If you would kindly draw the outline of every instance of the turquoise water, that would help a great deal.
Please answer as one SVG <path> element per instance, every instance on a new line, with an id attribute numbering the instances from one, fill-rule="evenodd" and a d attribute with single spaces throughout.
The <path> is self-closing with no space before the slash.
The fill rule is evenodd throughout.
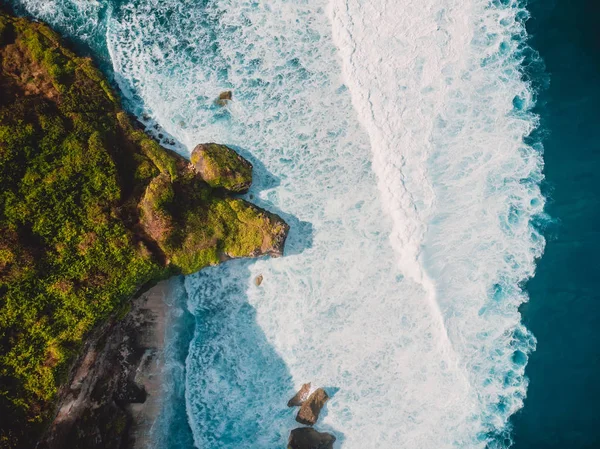
<path id="1" fill-rule="evenodd" d="M 556 221 L 547 229 L 548 241 L 544 256 L 538 264 L 536 276 L 528 285 L 531 300 L 523 309 L 525 323 L 538 339 L 536 351 L 532 354 L 526 370 L 530 383 L 524 409 L 514 417 L 515 449 L 594 449 L 600 447 L 600 385 L 598 381 L 600 370 L 600 231 L 600 140 L 597 133 L 600 115 L 600 35 L 597 19 L 600 15 L 600 4 L 585 0 L 536 0 L 528 5 L 533 18 L 527 24 L 533 47 L 538 50 L 545 63 L 550 80 L 549 87 L 541 91 L 537 109 L 544 134 L 546 190 L 549 200 L 546 210 Z"/>
<path id="2" fill-rule="evenodd" d="M 594 274 L 594 177 L 592 155 L 595 94 L 594 36 L 586 35 L 583 17 L 595 17 L 591 6 L 582 14 L 546 1 L 530 4 L 529 35 L 549 67 L 545 73 L 526 46 L 525 12 L 520 1 L 402 0 L 392 10 L 386 1 L 114 0 L 14 0 L 19 11 L 48 21 L 97 59 L 123 95 L 126 106 L 148 125 L 168 138 L 162 142 L 186 156 L 197 142 L 218 141 L 235 147 L 255 164 L 256 183 L 250 192 L 258 204 L 280 214 L 292 225 L 285 258 L 235 261 L 174 282 L 165 381 L 165 404 L 152 436 L 156 448 L 261 449 L 283 447 L 295 420 L 284 404 L 297 387 L 307 381 L 327 387 L 333 396 L 319 426 L 337 435 L 336 449 L 409 447 L 413 449 L 506 448 L 514 438 L 518 448 L 594 447 L 595 415 L 591 406 L 598 391 L 593 382 L 594 314 L 589 312 L 595 289 L 587 281 Z M 543 217 L 541 137 L 545 135 L 548 211 L 557 224 Z M 234 100 L 227 109 L 214 106 L 214 97 L 224 89 L 234 89 Z M 524 289 L 546 244 L 538 229 L 550 240 L 537 277 Z M 548 90 L 542 91 L 548 71 L 553 79 Z M 260 273 L 265 280 L 259 289 L 252 281 Z M 537 109 L 531 111 L 537 91 L 541 92 Z"/>

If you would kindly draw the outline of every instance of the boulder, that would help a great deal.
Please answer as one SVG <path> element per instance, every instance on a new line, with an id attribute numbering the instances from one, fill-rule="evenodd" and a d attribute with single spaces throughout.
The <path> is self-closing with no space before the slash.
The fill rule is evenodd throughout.
<path id="1" fill-rule="evenodd" d="M 262 283 L 263 279 L 263 275 L 261 274 L 257 276 L 256 277 L 254 281 L 256 286 L 260 286 Z"/>
<path id="2" fill-rule="evenodd" d="M 328 433 L 321 433 L 309 427 L 305 427 L 303 428 L 298 428 L 291 431 L 288 443 L 288 449 L 332 449 L 336 438 L 332 435 Z"/>
<path id="3" fill-rule="evenodd" d="M 217 100 L 217 104 L 221 106 L 226 106 L 227 102 L 232 100 L 232 91 L 224 91 L 222 92 L 221 92 Z"/>
<path id="4" fill-rule="evenodd" d="M 230 192 L 237 193 L 246 193 L 252 184 L 252 164 L 227 146 L 213 143 L 197 145 L 191 155 L 191 161 L 194 171 L 200 175 L 203 180 L 213 188 L 222 188 Z"/>
<path id="5" fill-rule="evenodd" d="M 299 411 L 296 417 L 296 421 L 302 424 L 313 426 L 317 421 L 321 410 L 329 398 L 324 389 L 320 388 L 312 393 L 307 400 L 303 402 Z"/>
<path id="6" fill-rule="evenodd" d="M 301 389 L 297 392 L 295 396 L 288 401 L 287 406 L 290 407 L 301 406 L 305 402 L 309 395 L 311 386 L 311 383 L 307 383 L 302 385 Z"/>

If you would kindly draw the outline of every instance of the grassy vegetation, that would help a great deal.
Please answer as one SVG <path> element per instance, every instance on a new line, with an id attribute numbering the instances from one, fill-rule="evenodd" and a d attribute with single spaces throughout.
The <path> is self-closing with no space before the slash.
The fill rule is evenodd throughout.
<path id="1" fill-rule="evenodd" d="M 57 35 L 46 26 L 0 13 L 0 438 L 0 448 L 29 447 L 52 413 L 53 399 L 84 339 L 94 326 L 125 309 L 126 301 L 148 283 L 178 272 L 189 273 L 228 257 L 252 256 L 281 248 L 288 227 L 279 218 L 209 187 L 181 157 L 165 150 L 141 131 L 136 129 L 121 108 L 117 97 L 89 59 L 78 57 L 62 45 Z"/>
<path id="2" fill-rule="evenodd" d="M 248 190 L 252 182 L 252 165 L 247 161 L 242 158 L 234 151 L 226 146 L 213 143 L 199 145 L 195 148 L 191 156 L 191 162 L 204 179 L 211 187 L 218 188 L 222 188 L 231 192 L 244 192 Z"/>
<path id="3" fill-rule="evenodd" d="M 259 255 L 281 246 L 287 232 L 287 226 L 280 218 L 266 212 L 240 199 L 231 198 L 207 188 L 205 183 L 191 171 L 180 175 L 176 181 L 170 181 L 166 175 L 159 175 L 148 186 L 141 202 L 143 224 L 168 259 L 171 265 L 184 274 L 190 274 L 206 266 L 216 264 L 223 259 Z"/>
<path id="4" fill-rule="evenodd" d="M 3 67 L 0 76 L 0 389 L 0 446 L 14 447 L 47 418 L 58 386 L 66 376 L 69 362 L 79 349 L 83 338 L 98 322 L 106 319 L 119 305 L 152 279 L 166 275 L 166 269 L 148 247 L 148 239 L 130 230 L 136 214 L 135 205 L 136 186 L 122 182 L 151 164 L 137 146 L 131 130 L 123 127 L 118 120 L 119 106 L 107 84 L 87 59 L 78 58 L 59 44 L 58 36 L 44 26 L 0 15 L 0 59 Z M 146 178 L 154 173 L 146 168 Z"/>

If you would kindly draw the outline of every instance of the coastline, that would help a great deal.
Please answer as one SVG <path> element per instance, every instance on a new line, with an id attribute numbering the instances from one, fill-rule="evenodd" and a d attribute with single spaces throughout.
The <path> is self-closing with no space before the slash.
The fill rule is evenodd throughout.
<path id="1" fill-rule="evenodd" d="M 145 349 L 136 372 L 135 382 L 144 388 L 147 394 L 145 402 L 141 403 L 132 403 L 128 406 L 132 419 L 130 437 L 133 441 L 130 447 L 134 449 L 151 447 L 147 440 L 160 410 L 162 403 L 163 370 L 165 362 L 164 350 L 168 312 L 167 298 L 173 289 L 172 284 L 178 278 L 173 278 L 160 282 L 139 297 L 135 300 L 130 313 L 136 321 L 137 341 L 140 349 Z"/>
<path id="2" fill-rule="evenodd" d="M 492 265 L 494 252 L 485 254 L 477 244 L 483 235 L 490 244 L 494 243 L 493 223 L 464 221 L 463 211 L 481 212 L 480 201 L 485 192 L 477 189 L 482 183 L 479 177 L 459 179 L 459 169 L 481 160 L 481 153 L 467 153 L 462 147 L 471 140 L 438 134 L 438 142 L 451 147 L 452 160 L 435 157 L 440 166 L 451 168 L 444 172 L 434 170 L 433 164 L 423 166 L 435 174 L 429 190 L 440 187 L 433 196 L 438 206 L 430 235 L 431 246 L 437 251 L 424 251 L 421 260 L 440 262 L 435 276 L 444 312 L 439 328 L 441 335 L 465 336 L 464 340 L 455 339 L 456 345 L 441 350 L 430 343 L 436 340 L 431 315 L 423 312 L 420 290 L 412 289 L 404 269 L 397 269 L 398 255 L 407 247 L 399 243 L 402 251 L 389 251 L 385 208 L 398 203 L 392 194 L 382 209 L 377 201 L 387 191 L 402 192 L 376 169 L 375 177 L 387 188 L 374 189 L 371 158 L 364 158 L 362 133 L 355 136 L 351 131 L 356 109 L 344 110 L 349 85 L 337 90 L 337 70 L 331 78 L 324 68 L 329 60 L 317 53 L 316 65 L 309 66 L 302 50 L 316 35 L 329 40 L 329 28 L 319 35 L 318 13 L 307 26 L 304 17 L 295 21 L 306 27 L 307 34 L 282 32 L 274 35 L 293 50 L 276 54 L 275 61 L 290 60 L 293 63 L 276 69 L 283 72 L 282 83 L 244 85 L 244 93 L 239 78 L 223 77 L 245 95 L 244 114 L 229 123 L 223 119 L 228 109 L 202 110 L 202 100 L 194 95 L 205 90 L 199 82 L 182 85 L 180 90 L 148 89 L 143 77 L 134 78 L 142 84 L 135 94 L 150 107 L 159 103 L 148 98 L 147 92 L 160 92 L 171 99 L 177 108 L 167 109 L 165 115 L 179 108 L 183 118 L 172 112 L 174 135 L 189 136 L 193 128 L 220 137 L 224 121 L 232 143 L 250 149 L 261 159 L 275 162 L 268 168 L 274 171 L 272 183 L 262 183 L 257 190 L 263 204 L 274 204 L 306 220 L 304 229 L 297 225 L 292 245 L 295 255 L 313 244 L 314 223 L 314 249 L 277 267 L 249 267 L 244 264 L 236 273 L 242 274 L 231 283 L 227 272 L 216 280 L 213 290 L 196 288 L 204 279 L 189 288 L 190 305 L 195 294 L 214 297 L 211 311 L 227 311 L 209 317 L 193 315 L 192 323 L 211 332 L 211 341 L 200 335 L 200 344 L 216 342 L 208 357 L 200 358 L 204 348 L 196 345 L 196 357 L 189 357 L 183 373 L 194 363 L 196 383 L 189 390 L 198 396 L 195 409 L 188 407 L 189 419 L 184 422 L 195 427 L 198 446 L 214 448 L 220 441 L 237 441 L 242 447 L 264 448 L 267 445 L 247 435 L 255 435 L 256 424 L 276 430 L 284 420 L 269 410 L 279 411 L 269 402 L 294 379 L 316 378 L 323 385 L 340 385 L 344 387 L 332 404 L 332 412 L 327 419 L 328 428 L 344 428 L 348 435 L 344 445 L 367 446 L 377 438 L 383 445 L 403 445 L 402 439 L 418 447 L 466 444 L 469 434 L 450 439 L 457 431 L 468 432 L 479 423 L 471 412 L 480 403 L 468 400 L 467 393 L 474 391 L 480 395 L 475 398 L 493 406 L 483 409 L 494 422 L 513 408 L 506 397 L 512 393 L 518 402 L 523 396 L 514 383 L 522 380 L 522 353 L 515 348 L 515 338 L 507 342 L 507 351 L 498 356 L 499 342 L 478 331 L 480 328 L 496 331 L 495 336 L 504 334 L 495 325 L 504 323 L 508 314 L 505 307 L 512 291 L 508 282 L 493 284 L 494 302 L 482 304 L 469 294 L 482 291 L 479 279 L 491 279 L 489 272 L 476 271 Z M 69 375 L 65 363 L 64 376 L 70 375 L 69 384 L 61 389 L 60 411 L 49 430 L 48 440 L 53 446 L 74 448 L 125 448 L 159 446 L 153 439 L 157 425 L 156 419 L 168 401 L 163 382 L 169 382 L 171 348 L 164 346 L 170 332 L 169 289 L 180 276 L 148 288 L 148 283 L 139 292 L 125 296 L 127 311 L 121 306 L 107 315 L 109 323 L 91 331 L 74 351 L 79 359 Z M 142 201 L 142 219 L 158 246 L 149 247 L 161 256 L 161 243 L 168 251 L 185 247 L 179 243 L 171 248 L 165 235 L 171 227 L 180 228 L 162 202 L 173 204 L 169 187 L 178 186 L 168 169 L 156 176 L 146 188 Z M 422 77 L 411 77 L 412 71 L 396 71 L 405 77 L 407 87 L 403 100 L 418 99 L 406 112 L 420 111 L 428 97 L 450 124 L 464 120 L 475 126 L 480 114 L 449 115 L 462 101 L 434 102 L 435 90 L 420 84 Z M 270 10 L 262 21 L 256 21 L 258 34 L 254 40 L 244 38 L 267 60 L 273 45 L 272 34 L 280 30 L 270 26 L 269 18 L 282 19 Z M 177 66 L 177 53 L 165 59 L 169 70 L 148 72 L 165 87 L 186 79 L 185 65 Z M 396 238 L 414 235 L 408 224 L 422 225 L 422 216 L 412 220 L 390 214 L 392 228 L 399 228 Z M 204 389 L 212 367 L 210 357 L 225 355 L 226 363 L 220 363 L 218 380 L 228 380 Z M 367 104 L 370 113 L 374 107 L 387 117 L 401 116 L 388 107 L 393 97 L 384 92 L 383 101 Z M 213 32 L 223 40 L 220 43 L 234 42 L 223 54 L 236 54 L 240 47 L 235 35 L 222 35 L 220 26 Z M 197 28 L 175 27 L 176 14 L 157 21 L 185 31 L 184 41 L 200 36 L 192 32 Z M 288 132 L 306 117 L 314 136 Z M 468 367 L 476 367 L 473 371 L 454 368 L 452 352 L 469 359 Z M 404 115 L 398 130 L 434 114 Z M 432 24 L 442 35 L 453 38 L 456 28 L 439 22 Z M 267 280 L 261 288 L 248 288 L 248 280 L 258 273 Z M 394 161 L 393 147 L 376 152 L 376 160 Z M 193 447 L 178 445 L 170 438 L 179 431 L 170 426 L 163 439 L 170 441 L 169 448 Z M 324 98 L 308 115 L 304 98 Z M 384 75 L 398 63 L 391 57 L 376 75 Z M 362 37 L 361 31 L 345 24 L 340 29 L 347 34 Z M 507 232 L 510 235 L 518 227 L 511 216 L 506 217 Z M 421 148 L 418 133 L 403 148 Z M 365 55 L 378 57 L 377 47 L 367 44 Z M 362 10 L 348 12 L 351 25 L 356 17 L 365 17 Z M 261 76 L 282 74 L 265 65 Z M 444 62 L 441 57 L 427 61 L 423 52 L 424 67 L 431 68 L 431 61 Z M 149 42 L 151 37 L 138 32 L 133 39 L 136 45 L 140 36 Z M 270 123 L 263 109 L 278 113 Z M 125 274 L 132 265 L 116 268 L 118 275 Z M 500 383 L 507 388 L 507 396 L 498 396 Z M 407 135 L 386 135 L 392 143 Z M 326 89 L 314 82 L 315 78 L 328 81 Z M 192 393 L 178 404 L 192 404 Z M 489 172 L 506 181 L 502 170 Z M 189 230 L 202 230 L 203 227 L 191 222 Z M 202 64 L 207 72 L 220 64 Z M 219 280 L 227 279 L 229 284 L 220 290 Z M 179 98 L 193 98 L 195 102 L 179 103 Z M 123 34 L 115 34 L 111 39 L 120 43 Z M 415 20 L 430 18 L 418 11 Z M 381 28 L 396 30 L 378 19 Z M 295 89 L 298 84 L 305 91 L 295 96 Z M 160 257 L 161 265 L 176 259 Z M 508 366 L 508 375 L 494 368 Z M 442 409 L 437 398 L 448 398 Z M 323 71 L 315 73 L 306 70 L 316 66 Z M 469 92 L 453 84 L 454 92 Z M 395 42 L 397 33 L 382 42 Z M 460 139 L 460 152 L 451 146 Z M 121 53 L 133 57 L 131 47 Z M 66 284 L 56 284 L 61 294 Z M 491 372 L 499 382 L 489 382 Z M 426 184 L 419 179 L 416 191 Z M 354 44 L 352 55 L 361 53 Z M 379 360 L 377 365 L 368 364 L 370 359 Z M 480 444 L 482 434 L 473 432 Z M 296 41 L 302 42 L 302 48 L 293 47 Z M 429 29 L 427 23 L 414 29 Z M 442 73 L 442 70 L 427 70 L 427 73 Z M 236 29 L 248 30 L 247 23 Z M 370 78 L 361 84 L 370 87 Z M 492 110 L 496 103 L 485 102 Z M 187 383 L 173 382 L 179 388 Z M 183 73 L 171 69 L 183 67 Z M 121 75 L 127 83 L 127 71 Z M 206 259 L 215 260 L 211 252 Z"/>
<path id="3" fill-rule="evenodd" d="M 71 377 L 59 393 L 56 415 L 49 426 L 38 447 L 49 449 L 67 447 L 105 448 L 112 447 L 122 447 L 134 449 L 148 447 L 147 438 L 159 413 L 162 402 L 162 379 L 164 363 L 164 344 L 168 309 L 167 298 L 177 277 L 158 283 L 132 301 L 130 311 L 120 320 L 114 319 L 96 331 L 87 342 L 80 356 L 71 369 Z"/>
<path id="4" fill-rule="evenodd" d="M 0 91 L 0 146 L 2 150 L 0 212 L 0 290 L 4 297 L 0 309 L 0 416 L 0 448 L 33 447 L 43 429 L 48 431 L 40 447 L 120 447 L 132 426 L 144 435 L 158 406 L 152 398 L 146 407 L 130 405 L 144 403 L 159 387 L 158 371 L 165 330 L 164 283 L 144 296 L 138 293 L 173 274 L 190 274 L 230 259 L 282 255 L 289 227 L 282 218 L 238 197 L 251 187 L 253 165 L 229 147 L 211 142 L 196 145 L 189 160 L 161 146 L 122 109 L 119 96 L 89 58 L 79 57 L 66 46 L 59 35 L 45 24 L 9 14 L 0 7 Z"/>

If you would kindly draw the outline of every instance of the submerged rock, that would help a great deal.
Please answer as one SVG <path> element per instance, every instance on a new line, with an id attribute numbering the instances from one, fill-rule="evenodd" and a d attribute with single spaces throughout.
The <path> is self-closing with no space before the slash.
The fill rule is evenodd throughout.
<path id="1" fill-rule="evenodd" d="M 319 432 L 309 427 L 298 428 L 291 431 L 288 443 L 288 449 L 333 449 L 333 443 L 337 440 L 334 436 L 328 433 Z"/>
<path id="2" fill-rule="evenodd" d="M 310 395 L 308 399 L 304 401 L 296 417 L 296 421 L 302 424 L 313 426 L 317 422 L 321 410 L 329 398 L 324 389 L 320 388 Z"/>
<path id="3" fill-rule="evenodd" d="M 302 386 L 295 396 L 288 401 L 287 406 L 290 407 L 301 406 L 305 402 L 309 395 L 311 386 L 311 383 L 307 383 L 302 385 Z"/>
<path id="4" fill-rule="evenodd" d="M 200 175 L 205 182 L 214 188 L 222 188 L 230 192 L 239 193 L 246 193 L 252 184 L 252 164 L 242 157 L 232 149 L 224 145 L 212 143 L 197 145 L 191 155 L 191 161 L 195 171 Z"/>

